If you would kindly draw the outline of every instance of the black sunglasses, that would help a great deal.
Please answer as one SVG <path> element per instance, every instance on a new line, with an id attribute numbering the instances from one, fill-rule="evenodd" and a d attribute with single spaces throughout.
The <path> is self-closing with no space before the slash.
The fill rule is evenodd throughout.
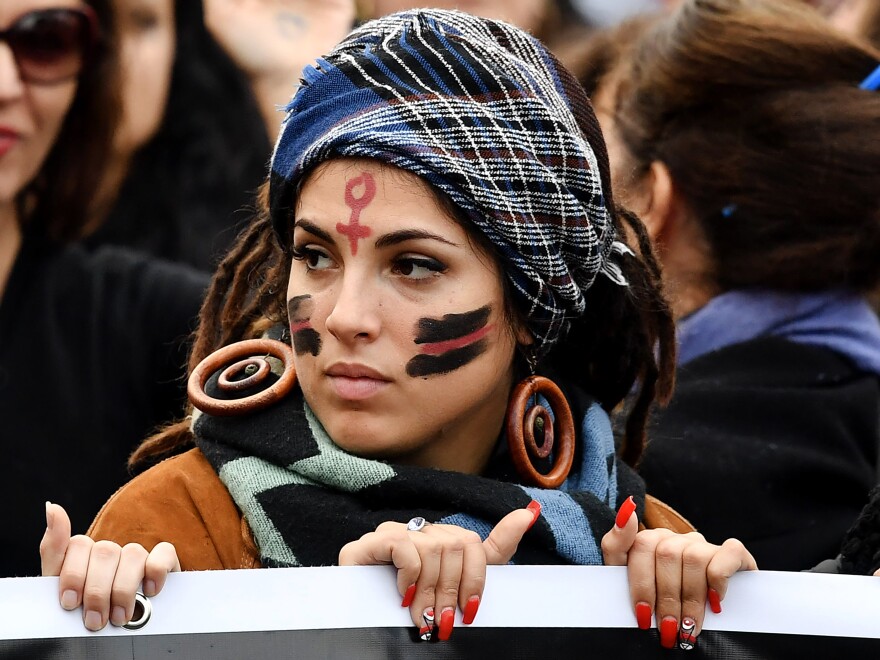
<path id="1" fill-rule="evenodd" d="M 18 67 L 21 79 L 26 82 L 42 84 L 53 84 L 77 77 L 92 53 L 97 42 L 99 32 L 96 16 L 90 7 L 85 6 L 81 8 L 53 8 L 29 12 L 16 19 L 10 27 L 0 32 L 0 42 L 5 41 L 11 49 Z"/>

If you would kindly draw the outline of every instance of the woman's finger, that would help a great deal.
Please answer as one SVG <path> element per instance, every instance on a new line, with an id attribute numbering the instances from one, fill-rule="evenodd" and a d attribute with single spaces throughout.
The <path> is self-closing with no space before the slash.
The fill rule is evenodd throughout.
<path id="1" fill-rule="evenodd" d="M 627 557 L 627 571 L 630 594 L 638 625 L 642 629 L 650 629 L 656 601 L 656 573 L 655 550 L 659 542 L 673 533 L 664 529 L 653 529 L 639 532 L 631 547 Z M 658 628 L 660 622 L 658 617 Z"/>
<path id="2" fill-rule="evenodd" d="M 538 502 L 533 500 L 526 508 L 513 511 L 500 520 L 483 543 L 487 563 L 491 565 L 498 565 L 507 564 L 516 552 L 519 544 L 526 532 L 534 525 L 540 514 L 541 506 Z"/>
<path id="3" fill-rule="evenodd" d="M 459 589 L 459 605 L 462 611 L 462 623 L 467 624 L 473 623 L 479 608 L 486 582 L 486 554 L 481 540 L 477 534 L 470 533 L 474 535 L 465 543 L 463 557 L 462 577 Z"/>
<path id="4" fill-rule="evenodd" d="M 62 607 L 67 610 L 73 610 L 81 604 L 89 566 L 91 551 L 95 542 L 83 535 L 78 535 L 69 539 L 63 563 L 59 575 L 59 597 Z"/>
<path id="5" fill-rule="evenodd" d="M 89 630 L 96 631 L 101 629 L 108 623 L 112 589 L 121 554 L 121 547 L 111 541 L 99 541 L 94 543 L 91 550 L 82 598 L 84 624 Z"/>
<path id="6" fill-rule="evenodd" d="M 702 540 L 701 536 L 697 539 L 698 534 L 672 534 L 661 540 L 657 545 L 655 553 L 656 570 L 656 601 L 655 614 L 660 632 L 661 645 L 665 648 L 674 648 L 677 644 L 682 613 L 682 582 L 683 568 L 682 561 L 685 548 L 697 540 Z"/>
<path id="7" fill-rule="evenodd" d="M 757 570 L 757 565 L 754 558 L 740 541 L 736 539 L 727 539 L 712 559 L 706 569 L 710 605 L 714 613 L 721 613 L 721 602 L 726 594 L 729 578 L 738 571 L 749 570 Z"/>
<path id="8" fill-rule="evenodd" d="M 174 545 L 166 542 L 160 542 L 149 552 L 144 569 L 144 595 L 151 597 L 161 592 L 165 584 L 168 574 L 172 572 L 178 572 L 182 569 Z"/>
<path id="9" fill-rule="evenodd" d="M 384 532 L 373 532 L 366 534 L 358 540 L 346 544 L 340 551 L 338 562 L 340 566 L 374 565 L 393 564 L 398 570 L 397 577 L 398 589 L 402 597 L 401 607 L 410 607 L 415 597 L 416 583 L 421 571 L 421 559 L 419 553 L 404 526 L 397 523 L 398 527 L 386 527 Z"/>
<path id="10" fill-rule="evenodd" d="M 431 537 L 435 537 L 441 546 L 440 566 L 435 591 L 434 607 L 435 615 L 435 633 L 437 638 L 442 641 L 448 640 L 453 628 L 456 608 L 459 598 L 459 589 L 462 578 L 463 564 L 465 542 L 463 534 L 447 529 L 440 525 L 433 525 L 423 529 L 421 533 Z"/>
<path id="11" fill-rule="evenodd" d="M 421 569 L 416 584 L 415 594 L 410 609 L 411 616 L 414 624 L 419 628 L 420 637 L 427 642 L 432 638 L 437 617 L 434 605 L 436 598 L 438 580 L 440 576 L 443 547 L 439 540 L 420 530 L 419 532 L 407 532 L 415 546 L 419 554 L 421 562 Z"/>
<path id="12" fill-rule="evenodd" d="M 42 576 L 60 576 L 71 534 L 71 523 L 65 510 L 59 505 L 46 502 L 45 510 L 47 527 L 40 544 L 41 572 Z"/>
<path id="13" fill-rule="evenodd" d="M 148 554 L 145 548 L 139 544 L 128 544 L 121 549 L 119 562 L 113 582 L 111 591 L 110 610 L 109 622 L 115 626 L 122 626 L 129 622 L 134 615 L 135 599 L 135 593 L 139 588 L 144 577 L 145 566 Z"/>
<path id="14" fill-rule="evenodd" d="M 696 638 L 702 629 L 708 592 L 707 573 L 707 568 L 711 560 L 719 550 L 718 546 L 704 542 L 693 542 L 685 548 L 682 555 L 681 616 L 678 644 L 683 648 L 691 650 L 696 642 Z"/>
<path id="15" fill-rule="evenodd" d="M 601 544 L 604 564 L 610 566 L 623 566 L 627 564 L 627 557 L 630 549 L 635 541 L 638 531 L 638 517 L 634 514 L 636 507 L 635 501 L 630 495 L 619 508 L 614 527 L 603 536 Z"/>

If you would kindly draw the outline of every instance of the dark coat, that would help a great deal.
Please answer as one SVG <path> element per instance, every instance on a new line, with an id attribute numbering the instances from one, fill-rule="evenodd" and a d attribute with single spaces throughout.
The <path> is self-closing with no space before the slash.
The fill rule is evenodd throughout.
<path id="1" fill-rule="evenodd" d="M 126 462 L 129 454 L 156 426 L 183 413 L 186 348 L 208 280 L 207 275 L 172 264 L 151 261 L 123 250 L 101 250 L 92 255 L 77 246 L 60 247 L 26 237 L 0 303 L 0 434 L 4 448 L 3 477 L 0 481 L 0 497 L 7 513 L 0 564 L 0 576 L 40 574 L 39 543 L 45 528 L 44 501 L 61 503 L 71 516 L 74 533 L 83 533 L 103 503 L 128 477 Z"/>
<path id="2" fill-rule="evenodd" d="M 857 371 L 847 360 L 831 350 L 770 337 L 741 343 L 701 356 L 679 368 L 677 385 L 669 408 L 657 412 L 649 428 L 649 446 L 639 470 L 647 482 L 647 490 L 682 513 L 712 542 L 719 543 L 729 537 L 739 538 L 756 557 L 760 569 L 804 570 L 839 552 L 843 535 L 856 519 L 877 479 L 876 470 L 880 420 L 880 385 L 876 376 Z"/>

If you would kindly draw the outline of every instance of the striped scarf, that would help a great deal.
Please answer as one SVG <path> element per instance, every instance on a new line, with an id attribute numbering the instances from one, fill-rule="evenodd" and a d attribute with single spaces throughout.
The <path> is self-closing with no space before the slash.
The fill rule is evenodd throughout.
<path id="1" fill-rule="evenodd" d="M 595 154 L 580 128 L 596 123 L 588 100 L 576 81 L 539 42 L 514 26 L 457 12 L 418 9 L 365 23 L 316 65 L 305 69 L 302 84 L 290 103 L 273 155 L 270 178 L 270 206 L 273 222 L 282 245 L 288 242 L 296 189 L 315 166 L 333 157 L 370 157 L 414 173 L 447 196 L 496 247 L 513 292 L 535 338 L 538 358 L 546 354 L 585 310 L 584 292 L 600 273 L 623 286 L 627 283 L 613 255 L 630 251 L 616 239 Z"/>
<path id="2" fill-rule="evenodd" d="M 566 392 L 577 420 L 581 419 L 574 468 L 559 490 L 547 490 L 519 485 L 502 440 L 484 476 L 388 463 L 349 454 L 332 442 L 296 387 L 284 400 L 264 410 L 234 417 L 218 417 L 196 412 L 193 430 L 197 444 L 216 471 L 252 529 L 264 567 L 335 565 L 341 548 L 386 521 L 406 522 L 416 516 L 473 530 L 485 539 L 494 525 L 510 511 L 527 506 L 533 498 L 542 504 L 542 515 L 524 539 L 512 562 L 532 564 L 602 564 L 601 538 L 614 524 L 614 510 L 629 494 L 634 496 L 641 512 L 644 501 L 644 482 L 627 466 L 615 458 L 610 420 L 600 406 L 578 391 Z M 217 389 L 217 373 L 205 385 L 210 396 L 229 397 Z"/>

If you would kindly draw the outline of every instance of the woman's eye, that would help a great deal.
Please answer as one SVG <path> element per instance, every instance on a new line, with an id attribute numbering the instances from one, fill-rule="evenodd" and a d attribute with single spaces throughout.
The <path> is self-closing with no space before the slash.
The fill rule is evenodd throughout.
<path id="1" fill-rule="evenodd" d="M 402 257 L 395 260 L 392 270 L 394 273 L 411 279 L 425 279 L 433 276 L 446 270 L 446 266 L 437 260 L 423 257 Z"/>
<path id="2" fill-rule="evenodd" d="M 306 247 L 302 248 L 294 248 L 292 257 L 296 260 L 305 262 L 308 270 L 323 270 L 332 267 L 333 263 L 332 259 L 326 252 L 313 248 Z"/>

